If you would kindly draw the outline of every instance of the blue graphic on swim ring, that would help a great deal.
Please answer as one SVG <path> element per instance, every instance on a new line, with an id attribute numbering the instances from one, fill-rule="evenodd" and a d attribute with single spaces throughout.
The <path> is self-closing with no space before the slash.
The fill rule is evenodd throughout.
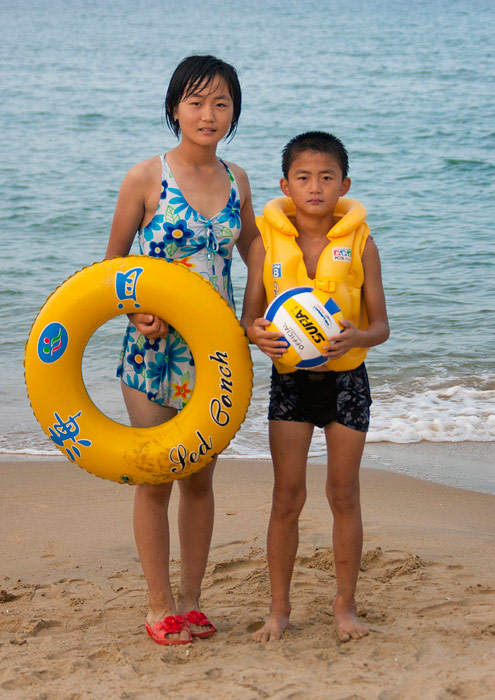
<path id="1" fill-rule="evenodd" d="M 86 439 L 75 439 L 79 436 L 80 428 L 76 419 L 83 413 L 80 411 L 73 416 L 71 414 L 66 421 L 62 420 L 59 414 L 54 412 L 56 421 L 52 427 L 49 427 L 50 439 L 57 445 L 64 448 L 71 461 L 75 461 L 76 457 L 81 457 L 81 453 L 79 449 L 76 445 L 91 446 L 93 441 Z M 69 447 L 65 446 L 65 441 L 71 441 Z"/>
<path id="2" fill-rule="evenodd" d="M 38 342 L 37 350 L 39 359 L 45 363 L 52 363 L 57 361 L 64 353 L 68 345 L 68 335 L 67 331 L 63 325 L 57 322 L 52 322 L 46 326 L 40 335 Z"/>
<path id="3" fill-rule="evenodd" d="M 115 285 L 117 297 L 121 301 L 131 300 L 135 301 L 134 308 L 139 308 L 140 304 L 136 302 L 136 287 L 138 278 L 143 271 L 143 267 L 138 267 L 130 269 L 126 272 L 116 272 Z M 119 302 L 118 308 L 123 308 L 124 304 Z"/>

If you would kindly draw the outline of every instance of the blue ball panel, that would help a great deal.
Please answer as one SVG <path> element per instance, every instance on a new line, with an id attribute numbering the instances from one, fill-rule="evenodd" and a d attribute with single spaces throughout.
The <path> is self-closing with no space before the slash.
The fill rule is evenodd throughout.
<path id="1" fill-rule="evenodd" d="M 327 358 L 321 357 L 314 358 L 309 360 L 303 360 L 296 365 L 296 368 L 301 369 L 307 369 L 323 365 L 328 361 Z"/>
<path id="2" fill-rule="evenodd" d="M 332 315 L 340 311 L 340 309 L 333 299 L 329 298 L 327 302 L 324 305 L 327 311 Z"/>
<path id="3" fill-rule="evenodd" d="M 297 287 L 286 291 L 281 294 L 272 301 L 270 306 L 265 315 L 265 318 L 270 321 L 272 321 L 276 313 L 286 300 L 292 297 L 297 293 L 306 292 L 313 292 L 312 288 L 308 287 Z"/>

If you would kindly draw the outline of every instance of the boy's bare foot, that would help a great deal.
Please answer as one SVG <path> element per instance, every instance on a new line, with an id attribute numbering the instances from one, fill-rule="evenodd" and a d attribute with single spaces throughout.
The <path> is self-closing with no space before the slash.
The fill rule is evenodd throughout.
<path id="1" fill-rule="evenodd" d="M 265 623 L 261 628 L 252 634 L 252 639 L 257 642 L 266 642 L 280 640 L 289 623 L 289 614 L 284 614 L 270 613 L 270 614 Z"/>
<path id="2" fill-rule="evenodd" d="M 359 621 L 354 603 L 349 603 L 336 599 L 333 604 L 334 616 L 338 637 L 341 642 L 347 642 L 353 639 L 359 639 L 369 634 L 369 630 L 367 626 Z"/>

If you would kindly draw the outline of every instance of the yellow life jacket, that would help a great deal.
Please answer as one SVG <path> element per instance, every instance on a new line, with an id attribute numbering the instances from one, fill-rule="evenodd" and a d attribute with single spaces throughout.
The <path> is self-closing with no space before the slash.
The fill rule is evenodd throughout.
<path id="1" fill-rule="evenodd" d="M 329 241 L 318 261 L 315 279 L 309 278 L 303 258 L 303 254 L 297 242 L 298 233 L 291 220 L 295 218 L 295 206 L 290 198 L 282 197 L 270 201 L 264 208 L 263 215 L 256 219 L 265 247 L 265 258 L 263 278 L 268 304 L 282 292 L 296 286 L 308 286 L 320 290 L 333 298 L 340 308 L 344 319 L 352 321 L 359 329 L 368 328 L 368 321 L 362 293 L 364 274 L 361 257 L 370 230 L 365 220 L 366 210 L 362 204 L 350 198 L 340 198 L 334 212 L 336 223 L 326 235 Z M 342 371 L 356 368 L 365 360 L 367 348 L 353 348 L 342 357 L 328 362 L 324 367 L 333 371 Z M 280 373 L 293 372 L 295 368 L 284 366 L 277 360 L 273 362 Z"/>

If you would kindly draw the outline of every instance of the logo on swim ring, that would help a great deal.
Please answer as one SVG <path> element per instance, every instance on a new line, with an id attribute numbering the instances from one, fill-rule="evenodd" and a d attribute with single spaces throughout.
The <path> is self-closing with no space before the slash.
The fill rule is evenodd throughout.
<path id="1" fill-rule="evenodd" d="M 120 301 L 131 300 L 136 301 L 136 287 L 138 278 L 143 271 L 143 267 L 137 267 L 131 269 L 126 272 L 117 272 L 115 279 L 115 287 L 117 296 Z M 135 302 L 134 307 L 139 308 L 140 304 Z M 118 308 L 123 308 L 123 303 L 119 303 Z"/>
<path id="2" fill-rule="evenodd" d="M 76 456 L 80 458 L 81 454 L 80 449 L 75 445 L 91 446 L 93 441 L 86 439 L 75 439 L 79 436 L 80 430 L 77 420 L 82 413 L 82 410 L 74 415 L 69 415 L 66 421 L 62 420 L 59 414 L 54 411 L 54 416 L 56 420 L 53 426 L 48 428 L 50 433 L 50 438 L 55 444 L 61 448 L 63 447 L 71 461 L 75 461 Z M 64 444 L 70 440 L 69 447 Z"/>
<path id="3" fill-rule="evenodd" d="M 68 345 L 68 335 L 67 331 L 63 325 L 57 322 L 52 322 L 46 326 L 40 335 L 38 342 L 37 350 L 39 359 L 45 363 L 52 363 L 57 361 L 64 353 Z"/>

